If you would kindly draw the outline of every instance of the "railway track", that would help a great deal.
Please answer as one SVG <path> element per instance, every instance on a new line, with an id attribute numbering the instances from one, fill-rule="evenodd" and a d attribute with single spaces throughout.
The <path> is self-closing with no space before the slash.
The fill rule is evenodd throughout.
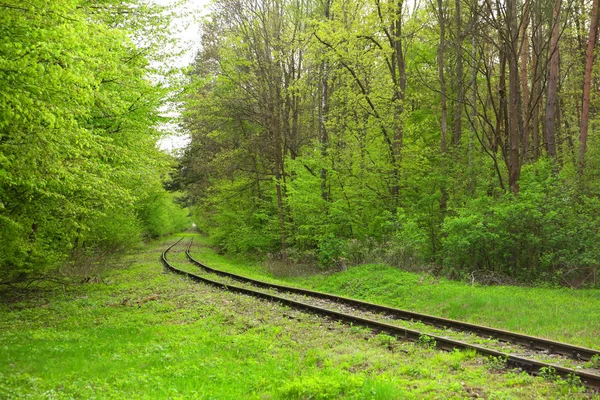
<path id="1" fill-rule="evenodd" d="M 584 361 L 600 356 L 600 351 L 522 334 L 394 308 L 330 294 L 260 281 L 212 268 L 194 259 L 190 253 L 191 240 L 184 252 L 189 260 L 208 274 L 227 278 L 226 282 L 195 274 L 175 267 L 167 259 L 166 255 L 172 248 L 181 242 L 182 238 L 164 251 L 162 255 L 163 263 L 168 270 L 187 277 L 192 280 L 231 291 L 283 304 L 293 308 L 327 317 L 343 322 L 362 326 L 403 339 L 414 341 L 421 341 L 425 338 L 437 348 L 449 351 L 456 349 L 470 349 L 482 355 L 506 361 L 507 366 L 518 368 L 532 375 L 546 375 L 553 374 L 565 378 L 578 377 L 584 385 L 595 391 L 600 391 L 600 374 L 537 360 L 532 357 L 538 354 L 558 354 L 575 360 Z M 448 337 L 443 334 L 434 334 L 381 321 L 377 316 L 390 320 L 416 321 L 437 328 L 470 333 L 485 338 L 489 338 L 526 348 L 531 355 L 522 356 Z M 242 286 L 230 283 L 232 281 L 240 282 Z M 357 315 L 356 310 L 361 310 L 364 315 Z M 259 291 L 254 288 L 259 287 L 268 291 Z"/>

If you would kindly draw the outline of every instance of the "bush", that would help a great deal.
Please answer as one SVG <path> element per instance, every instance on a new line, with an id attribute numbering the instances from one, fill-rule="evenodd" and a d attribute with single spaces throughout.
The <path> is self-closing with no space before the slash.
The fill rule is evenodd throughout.
<path id="1" fill-rule="evenodd" d="M 339 263 L 343 262 L 347 255 L 347 245 L 345 241 L 335 237 L 332 233 L 319 241 L 317 249 L 317 255 L 320 265 L 329 268 L 336 266 Z"/>
<path id="2" fill-rule="evenodd" d="M 157 237 L 181 231 L 188 229 L 191 225 L 187 210 L 183 209 L 175 203 L 173 195 L 164 191 L 151 194 L 141 201 L 138 207 L 138 215 L 145 235 L 151 237 Z"/>
<path id="3" fill-rule="evenodd" d="M 140 222 L 132 209 L 112 209 L 105 214 L 94 218 L 89 222 L 90 230 L 86 237 L 85 242 L 87 246 L 102 252 L 112 252 L 116 253 L 134 247 L 141 239 L 143 230 Z"/>
<path id="4" fill-rule="evenodd" d="M 528 281 L 542 279 L 559 281 L 566 272 L 595 270 L 600 263 L 600 251 L 597 244 L 600 240 L 600 233 L 597 228 L 600 218 L 600 201 L 596 198 L 575 195 L 575 190 L 562 183 L 559 177 L 553 174 L 551 162 L 542 160 L 523 169 L 520 192 L 518 196 L 507 194 L 498 198 L 484 197 L 471 200 L 453 216 L 446 219 L 443 226 L 443 263 L 446 268 L 458 271 L 486 270 L 499 272 Z"/>
<path id="5" fill-rule="evenodd" d="M 392 238 L 387 245 L 384 256 L 384 261 L 389 264 L 406 268 L 413 267 L 424 262 L 429 252 L 428 243 L 428 235 L 426 231 L 420 227 L 416 219 L 412 216 L 409 217 L 405 211 L 400 208 L 394 217 L 390 216 L 391 224 L 393 231 Z"/>
<path id="6" fill-rule="evenodd" d="M 279 231 L 279 222 L 276 215 L 267 212 L 267 210 L 258 210 L 250 214 L 239 211 L 236 206 L 236 209 L 229 211 L 223 211 L 219 213 L 214 217 L 215 225 L 210 228 L 210 232 L 216 243 L 226 251 L 236 253 L 259 253 L 276 252 L 280 244 Z"/>

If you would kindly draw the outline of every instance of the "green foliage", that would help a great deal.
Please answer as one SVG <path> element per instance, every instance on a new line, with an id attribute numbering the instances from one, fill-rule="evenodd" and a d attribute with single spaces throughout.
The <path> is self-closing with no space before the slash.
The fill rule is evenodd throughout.
<path id="1" fill-rule="evenodd" d="M 539 375 L 544 379 L 550 381 L 556 382 L 559 389 L 563 395 L 567 395 L 579 393 L 585 393 L 586 389 L 582 382 L 580 377 L 573 374 L 569 374 L 563 379 L 561 379 L 556 371 L 552 366 L 540 368 Z"/>
<path id="2" fill-rule="evenodd" d="M 393 236 L 387 247 L 385 257 L 385 261 L 390 264 L 400 266 L 407 268 L 423 263 L 431 253 L 429 238 L 425 230 L 419 224 L 418 219 L 413 216 L 409 216 L 404 209 L 398 209 L 395 215 L 389 214 L 389 228 Z"/>
<path id="3" fill-rule="evenodd" d="M 541 277 L 559 282 L 561 275 L 574 270 L 596 269 L 600 261 L 597 243 L 600 235 L 592 226 L 597 226 L 600 204 L 597 199 L 584 196 L 577 197 L 574 191 L 560 183 L 560 177 L 554 175 L 551 163 L 545 159 L 524 168 L 519 197 L 509 194 L 495 198 L 486 197 L 473 199 L 457 212 L 457 216 L 446 218 L 443 228 L 445 236 L 443 240 L 444 266 L 460 271 L 485 270 L 497 271 L 529 280 Z"/>
<path id="4" fill-rule="evenodd" d="M 329 236 L 323 239 L 318 243 L 317 248 L 317 253 L 320 264 L 326 267 L 331 267 L 336 265 L 343 258 L 347 255 L 346 244 L 343 240 L 336 238 L 332 233 Z"/>
<path id="5" fill-rule="evenodd" d="M 554 158 L 540 141 L 542 122 L 551 115 L 533 114 L 534 104 L 545 104 L 545 92 L 537 85 L 548 70 L 548 49 L 535 53 L 536 70 L 526 70 L 532 97 L 522 92 L 523 116 L 513 116 L 505 97 L 512 67 L 501 63 L 505 24 L 477 27 L 474 35 L 466 34 L 466 6 L 460 28 L 452 1 L 445 5 L 446 47 L 439 47 L 441 29 L 434 3 L 419 4 L 409 13 L 405 2 L 309 1 L 305 8 L 292 1 L 251 3 L 242 8 L 233 0 L 216 2 L 203 27 L 202 47 L 188 75 L 189 85 L 185 94 L 183 123 L 193 140 L 181 160 L 182 177 L 197 215 L 196 224 L 214 236 L 225 251 L 275 256 L 295 262 L 331 268 L 343 258 L 351 264 L 384 262 L 407 269 L 433 269 L 455 278 L 474 278 L 474 272 L 502 277 L 504 282 L 541 282 L 577 286 L 598 283 L 595 277 L 600 261 L 598 225 L 600 221 L 600 140 L 591 134 L 583 168 L 575 159 L 581 112 L 572 105 L 580 103 L 582 60 L 572 58 L 576 51 L 562 54 L 571 69 L 561 87 L 560 143 Z M 569 48 L 581 34 L 570 19 L 564 19 L 564 46 Z M 538 3 L 542 32 L 551 25 L 552 5 Z M 447 112 L 442 119 L 441 72 L 445 73 Z M 517 133 L 509 122 L 524 117 Z M 445 119 L 447 131 L 443 146 L 441 120 Z M 533 55 L 534 40 L 522 48 Z M 490 48 L 486 43 L 492 36 L 495 42 Z M 435 65 L 442 57 L 447 65 Z M 588 16 L 580 10 L 583 23 Z"/>
<path id="6" fill-rule="evenodd" d="M 592 357 L 586 364 L 587 367 L 590 368 L 600 369 L 600 356 L 598 355 L 593 355 Z"/>
<path id="7" fill-rule="evenodd" d="M 33 0 L 25 4 L 11 0 L 0 6 L 0 181 L 0 239 L 4 243 L 0 258 L 0 284 L 32 280 L 55 268 L 75 254 L 86 252 L 117 250 L 129 247 L 145 232 L 169 232 L 182 225 L 181 211 L 167 204 L 160 177 L 166 175 L 172 161 L 155 147 L 158 137 L 157 124 L 162 121 L 157 109 L 167 100 L 168 88 L 152 83 L 149 75 L 160 72 L 149 66 L 167 55 L 159 53 L 168 21 L 167 9 L 144 2 L 109 0 L 92 5 L 84 1 L 59 0 L 50 2 Z M 158 226 L 163 220 L 141 221 L 137 211 L 149 206 L 151 194 L 160 193 L 163 212 L 177 215 L 178 222 L 167 229 Z M 153 30 L 153 35 L 141 41 L 139 35 L 146 30 Z"/>
<path id="8" fill-rule="evenodd" d="M 423 335 L 420 335 L 418 340 L 418 344 L 426 348 L 435 348 L 436 346 L 436 342 L 435 338 L 432 337 L 425 334 L 421 334 Z"/>
<path id="9" fill-rule="evenodd" d="M 505 357 L 497 356 L 499 357 L 491 356 L 490 356 L 485 359 L 485 366 L 490 370 L 496 372 L 505 370 L 507 366 L 507 358 Z"/>
<path id="10" fill-rule="evenodd" d="M 362 379 L 354 377 L 348 380 L 341 381 L 338 377 L 333 377 L 329 379 L 316 377 L 311 377 L 288 383 L 280 390 L 279 397 L 283 399 L 313 399 L 317 400 L 336 399 L 345 397 L 352 398 L 358 397 L 359 390 L 363 383 Z"/>
<path id="11" fill-rule="evenodd" d="M 396 345 L 397 339 L 396 337 L 381 333 L 376 335 L 373 339 L 373 340 L 381 346 L 391 349 Z"/>
<path id="12" fill-rule="evenodd" d="M 175 201 L 174 195 L 162 191 L 151 194 L 145 198 L 139 201 L 137 214 L 144 229 L 144 233 L 153 238 L 170 234 L 188 229 L 191 224 L 187 214 L 187 210 L 181 208 Z"/>
<path id="13" fill-rule="evenodd" d="M 213 190 L 209 199 L 203 205 L 214 212 L 203 212 L 195 217 L 198 226 L 202 227 L 214 237 L 216 243 L 227 251 L 234 253 L 252 253 L 270 251 L 277 252 L 278 240 L 278 220 L 274 217 L 276 213 L 272 202 L 256 197 L 232 196 L 231 192 L 238 193 L 240 187 L 246 186 L 247 182 L 243 181 L 234 184 L 223 180 Z"/>
<path id="14" fill-rule="evenodd" d="M 558 376 L 556 371 L 553 367 L 549 366 L 551 367 L 544 367 L 540 368 L 539 375 L 544 379 L 553 381 L 558 379 Z"/>
<path id="15" fill-rule="evenodd" d="M 583 384 L 580 377 L 573 374 L 569 374 L 565 379 L 565 382 L 573 389 L 577 392 L 582 393 L 586 392 L 586 388 Z"/>
<path id="16" fill-rule="evenodd" d="M 93 250 L 100 250 L 106 252 L 119 252 L 123 250 L 130 249 L 139 243 L 143 232 L 143 228 L 135 213 L 130 209 L 118 210 L 120 209 L 113 209 L 105 213 L 98 216 L 88 222 L 90 227 L 88 232 L 84 237 L 87 242 L 94 246 Z"/>

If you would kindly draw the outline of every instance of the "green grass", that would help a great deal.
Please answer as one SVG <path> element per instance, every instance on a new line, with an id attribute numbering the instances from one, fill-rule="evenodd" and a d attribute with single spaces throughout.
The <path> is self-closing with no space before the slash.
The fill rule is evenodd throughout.
<path id="1" fill-rule="evenodd" d="M 582 290 L 504 286 L 474 286 L 464 283 L 407 272 L 390 266 L 373 264 L 351 267 L 345 272 L 298 277 L 275 277 L 261 264 L 218 255 L 208 247 L 194 247 L 191 254 L 207 265 L 269 281 L 282 281 L 288 284 L 328 292 L 396 307 L 534 335 L 594 348 L 600 349 L 600 290 Z M 209 244 L 209 239 L 197 235 L 196 243 Z"/>
<path id="2" fill-rule="evenodd" d="M 371 301 L 452 318 L 526 333 L 595 348 L 600 348 L 600 290 L 584 290 L 529 288 L 509 286 L 474 286 L 442 279 L 437 283 L 427 277 L 420 283 L 420 276 L 382 265 L 366 265 L 353 268 L 344 273 L 329 276 L 325 279 L 311 278 L 296 281 L 295 283 L 314 288 L 318 290 L 338 293 L 352 297 L 367 299 Z"/>
<path id="3" fill-rule="evenodd" d="M 456 399 L 483 396 L 496 399 L 573 398 L 581 395 L 577 386 L 551 382 L 514 372 L 497 372 L 489 363 L 470 352 L 446 353 L 430 349 L 426 345 L 402 342 L 386 335 L 376 335 L 360 327 L 349 327 L 274 304 L 200 285 L 163 272 L 158 255 L 174 238 L 148 245 L 126 259 L 126 266 L 105 270 L 103 282 L 41 292 L 23 301 L 2 303 L 0 310 L 0 398 L 69 399 L 74 398 L 123 399 L 333 399 L 344 398 L 367 399 Z"/>

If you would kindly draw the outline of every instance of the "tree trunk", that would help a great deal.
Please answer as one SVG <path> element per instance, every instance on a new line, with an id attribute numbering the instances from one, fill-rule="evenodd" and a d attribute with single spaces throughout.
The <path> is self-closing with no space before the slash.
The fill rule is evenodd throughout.
<path id="1" fill-rule="evenodd" d="M 455 71 L 456 79 L 456 99 L 454 113 L 454 125 L 453 144 L 456 145 L 460 143 L 462 132 L 462 109 L 464 101 L 464 92 L 463 63 L 462 44 L 463 34 L 462 29 L 461 0 L 455 0 L 455 14 L 456 36 L 456 44 L 455 48 L 456 54 L 456 67 Z"/>
<path id="2" fill-rule="evenodd" d="M 319 137 L 321 148 L 321 156 L 323 157 L 323 161 L 326 162 L 329 145 L 329 137 L 326 125 L 326 120 L 329 109 L 329 87 L 328 74 L 329 66 L 327 61 L 322 61 L 320 67 L 320 75 L 321 79 L 320 84 L 320 100 L 318 117 Z M 329 201 L 329 194 L 327 182 L 327 169 L 324 165 L 320 170 L 321 188 L 321 196 L 325 201 Z M 323 5 L 324 7 L 324 17 L 327 22 L 330 18 L 330 0 L 325 0 Z"/>
<path id="3" fill-rule="evenodd" d="M 287 239 L 285 223 L 285 216 L 284 193 L 282 187 L 284 181 L 283 170 L 283 148 L 282 123 L 280 115 L 282 104 L 280 97 L 279 88 L 277 85 L 272 85 L 276 87 L 271 87 L 271 100 L 274 104 L 271 108 L 271 122 L 270 127 L 273 137 L 273 147 L 275 163 L 274 166 L 274 173 L 275 177 L 278 212 L 281 240 L 281 249 L 282 261 L 287 261 Z"/>
<path id="4" fill-rule="evenodd" d="M 547 98 L 545 116 L 544 142 L 548 155 L 555 160 L 557 156 L 556 145 L 556 135 L 555 128 L 557 100 L 558 77 L 559 67 L 559 48 L 558 44 L 560 32 L 559 28 L 560 24 L 560 14 L 561 0 L 556 0 L 553 11 L 552 28 L 552 33 L 549 50 L 549 71 L 547 89 Z"/>
<path id="5" fill-rule="evenodd" d="M 540 2 L 533 3 L 532 24 L 532 42 L 533 56 L 532 87 L 531 94 L 529 98 L 529 105 L 528 109 L 531 110 L 531 150 L 533 160 L 538 160 L 540 153 L 540 109 L 542 102 L 542 64 L 541 60 L 542 44 L 542 21 L 541 6 Z"/>
<path id="6" fill-rule="evenodd" d="M 522 136 L 522 123 L 520 119 L 521 98 L 519 82 L 519 68 L 518 64 L 519 56 L 518 42 L 519 40 L 517 18 L 517 9 L 516 0 L 507 0 L 508 36 L 510 41 L 508 50 L 509 70 L 509 132 L 508 136 L 509 158 L 509 185 L 514 194 L 518 194 L 521 165 L 520 154 L 520 139 Z"/>
<path id="7" fill-rule="evenodd" d="M 530 158 L 530 142 L 529 129 L 531 117 L 531 111 L 529 99 L 528 74 L 529 45 L 527 37 L 527 29 L 529 20 L 530 8 L 529 0 L 523 0 L 523 15 L 520 27 L 520 39 L 521 43 L 520 48 L 520 71 L 522 104 L 524 105 L 524 121 L 521 140 L 522 142 L 523 160 Z"/>
<path id="8" fill-rule="evenodd" d="M 581 120 L 579 156 L 578 161 L 578 170 L 579 174 L 583 174 L 584 168 L 585 156 L 587 144 L 589 119 L 590 97 L 592 82 L 592 76 L 594 52 L 598 27 L 598 12 L 599 0 L 593 0 L 592 13 L 590 23 L 590 28 L 587 48 L 583 92 Z"/>
<path id="9" fill-rule="evenodd" d="M 470 101 L 472 106 L 470 115 L 471 127 L 469 131 L 468 144 L 469 186 L 469 193 L 473 196 L 475 193 L 475 176 L 474 161 L 473 157 L 474 153 L 474 144 L 475 128 L 474 123 L 476 116 L 477 86 L 478 67 L 476 62 L 475 62 L 477 54 L 476 46 L 477 44 L 476 35 L 474 34 L 477 18 L 476 19 L 475 5 L 472 5 L 470 27 L 472 33 L 471 38 L 471 60 L 473 60 L 471 68 L 471 97 Z"/>
<path id="10" fill-rule="evenodd" d="M 400 169 L 401 152 L 403 140 L 403 127 L 402 123 L 403 103 L 405 97 L 406 83 L 406 68 L 403 51 L 402 42 L 402 26 L 403 0 L 397 0 L 396 5 L 394 28 L 394 49 L 395 63 L 398 69 L 398 79 L 396 83 L 396 104 L 394 118 L 393 162 L 394 162 L 393 170 L 392 201 L 395 211 L 399 205 Z"/>
<path id="11" fill-rule="evenodd" d="M 500 51 L 499 80 L 498 84 L 499 100 L 499 108 L 496 123 L 495 136 L 491 147 L 493 152 L 497 152 L 499 145 L 503 157 L 508 165 L 508 161 L 505 143 L 508 141 L 508 111 L 506 81 L 506 49 L 504 45 Z"/>
<path id="12" fill-rule="evenodd" d="M 443 5 L 443 0 L 437 0 L 438 10 L 438 19 L 440 30 L 440 37 L 438 49 L 438 74 L 440 82 L 441 106 L 441 142 L 442 164 L 442 174 L 446 175 L 446 163 L 445 158 L 447 151 L 447 110 L 446 87 L 444 72 L 444 61 L 445 39 L 445 25 Z M 441 189 L 440 208 L 443 213 L 446 209 L 447 205 L 447 192 L 444 184 L 442 184 Z"/>

